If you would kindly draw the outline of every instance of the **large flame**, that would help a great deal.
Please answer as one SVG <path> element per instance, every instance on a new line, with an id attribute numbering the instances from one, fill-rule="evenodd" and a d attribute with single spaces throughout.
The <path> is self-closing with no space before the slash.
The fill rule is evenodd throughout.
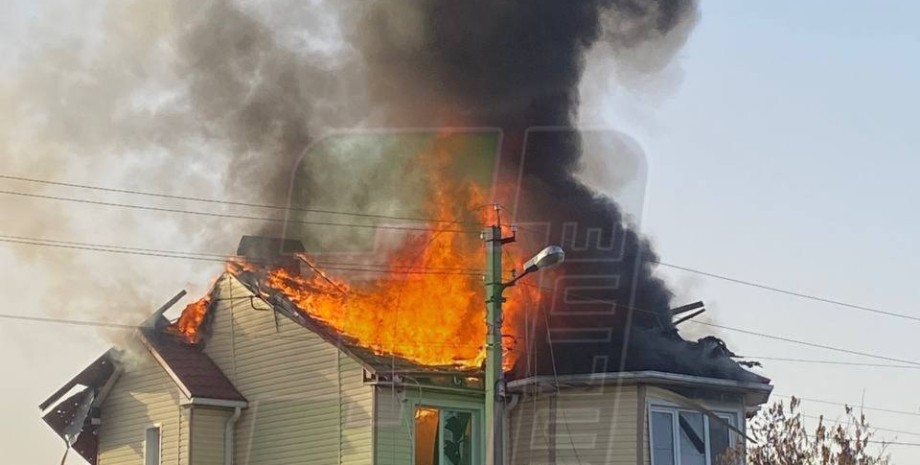
<path id="1" fill-rule="evenodd" d="M 485 356 L 485 294 L 482 276 L 485 263 L 485 247 L 478 233 L 484 225 L 496 222 L 494 210 L 484 188 L 470 181 L 450 179 L 443 152 L 425 160 L 433 164 L 428 182 L 430 193 L 423 205 L 424 216 L 431 219 L 427 231 L 407 236 L 400 246 L 389 253 L 374 279 L 350 280 L 317 270 L 313 274 L 301 275 L 284 268 L 268 270 L 261 284 L 263 291 L 280 292 L 309 317 L 322 322 L 350 340 L 379 354 L 397 356 L 422 365 L 479 368 Z M 520 339 L 519 329 L 524 303 L 535 306 L 538 294 L 526 288 L 518 288 L 508 292 L 505 308 L 505 368 L 510 369 L 516 358 L 515 342 Z M 227 269 L 234 274 L 253 270 L 253 264 L 233 261 Z M 188 321 L 201 321 L 201 317 L 189 317 Z M 195 330 L 185 330 L 185 334 L 195 334 Z"/>

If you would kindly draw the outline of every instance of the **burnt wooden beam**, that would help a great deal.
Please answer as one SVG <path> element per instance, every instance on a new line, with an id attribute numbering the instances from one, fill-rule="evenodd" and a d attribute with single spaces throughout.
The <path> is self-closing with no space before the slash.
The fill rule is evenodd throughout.
<path id="1" fill-rule="evenodd" d="M 673 325 L 676 326 L 701 314 L 705 312 L 706 310 L 707 309 L 703 308 L 699 310 L 681 318 L 673 322 Z"/>
<path id="2" fill-rule="evenodd" d="M 691 311 L 699 309 L 704 307 L 704 303 L 701 301 L 693 303 L 674 308 L 670 310 L 672 316 L 674 316 Z"/>

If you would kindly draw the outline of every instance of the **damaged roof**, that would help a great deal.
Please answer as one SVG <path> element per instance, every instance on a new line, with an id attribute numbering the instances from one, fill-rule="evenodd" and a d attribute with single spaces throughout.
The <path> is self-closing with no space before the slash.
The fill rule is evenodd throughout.
<path id="1" fill-rule="evenodd" d="M 201 346 L 185 342 L 180 337 L 161 329 L 145 328 L 138 331 L 142 341 L 156 360 L 189 399 L 199 398 L 242 402 L 246 402 L 245 397 L 241 394 L 210 357 L 203 352 Z"/>
<path id="2" fill-rule="evenodd" d="M 42 419 L 65 441 L 90 464 L 95 465 L 97 460 L 100 406 L 121 372 L 118 358 L 120 351 L 112 348 L 89 365 L 38 406 L 43 413 Z M 245 406 L 246 400 L 217 366 L 198 346 L 186 343 L 178 337 L 165 330 L 167 320 L 160 315 L 148 326 L 138 329 L 136 333 L 150 353 L 189 400 L 204 399 L 224 401 Z"/>
<path id="3" fill-rule="evenodd" d="M 43 413 L 42 419 L 47 424 L 79 454 L 92 465 L 96 464 L 98 445 L 98 426 L 92 420 L 97 413 L 92 409 L 104 399 L 105 388 L 117 376 L 118 372 L 115 349 L 111 348 L 38 406 Z M 62 400 L 66 394 L 74 393 Z M 81 387 L 79 391 L 72 393 Z"/>

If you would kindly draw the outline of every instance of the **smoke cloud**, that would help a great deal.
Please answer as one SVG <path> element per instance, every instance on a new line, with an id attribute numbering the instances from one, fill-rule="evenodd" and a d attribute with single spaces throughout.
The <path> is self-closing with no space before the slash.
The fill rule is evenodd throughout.
<path id="1" fill-rule="evenodd" d="M 0 82 L 0 139 L 9 172 L 39 178 L 280 205 L 287 200 L 291 167 L 309 145 L 333 128 L 437 126 L 493 126 L 505 131 L 501 157 L 502 177 L 520 173 L 521 202 L 502 198 L 520 224 L 549 224 L 545 239 L 571 249 L 565 277 L 616 277 L 617 286 L 592 294 L 595 299 L 618 303 L 610 315 L 585 317 L 558 312 L 531 322 L 533 334 L 576 334 L 580 328 L 607 327 L 612 332 L 600 342 L 554 340 L 554 352 L 565 371 L 590 371 L 604 358 L 608 369 L 659 369 L 731 377 L 743 376 L 727 358 L 707 357 L 708 348 L 681 340 L 670 322 L 671 291 L 653 273 L 654 253 L 613 201 L 584 186 L 575 175 L 585 169 L 580 138 L 572 132 L 526 132 L 540 126 L 570 127 L 578 119 L 581 82 L 589 50 L 610 69 L 609 78 L 628 85 L 639 84 L 667 67 L 688 36 L 699 15 L 695 0 L 471 0 L 460 2 L 429 0 L 324 1 L 267 3 L 214 0 L 202 2 L 99 1 L 84 9 L 79 30 L 49 35 L 49 42 L 33 47 Z M 241 234 L 278 234 L 277 223 L 87 207 L 59 201 L 46 203 L 8 196 L 0 199 L 6 212 L 20 220 L 13 234 L 181 250 L 230 251 Z M 88 296 L 73 305 L 104 319 L 113 314 L 96 311 L 86 288 L 117 292 L 119 302 L 144 302 L 127 316 L 137 320 L 173 289 L 164 289 L 173 274 L 183 273 L 201 289 L 218 264 L 194 263 L 153 263 L 117 268 L 94 254 L 62 254 L 17 247 L 18 259 L 44 269 L 52 284 L 44 291 Z M 267 211 L 129 197 L 136 204 L 268 216 Z M 365 184 L 324 179 L 314 184 L 350 199 L 368 198 Z M 519 365 L 518 374 L 549 372 L 547 356 Z M 47 192 L 51 189 L 6 181 L 7 190 Z M 537 353 L 546 353 L 551 338 L 539 336 L 530 341 Z M 99 198 L 99 193 L 69 190 L 65 195 Z M 617 147 L 639 151 L 626 137 Z M 557 294 L 548 305 L 555 309 L 566 296 Z M 95 271 L 74 277 L 73 269 Z"/>

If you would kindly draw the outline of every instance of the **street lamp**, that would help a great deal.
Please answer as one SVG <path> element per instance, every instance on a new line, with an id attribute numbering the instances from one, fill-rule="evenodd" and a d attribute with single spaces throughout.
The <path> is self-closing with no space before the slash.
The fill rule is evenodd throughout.
<path id="1" fill-rule="evenodd" d="M 518 280 L 535 271 L 555 267 L 564 262 L 565 254 L 561 247 L 552 245 L 545 248 L 525 263 L 523 272 L 506 282 L 502 282 L 502 245 L 516 241 L 514 236 L 502 238 L 500 226 L 493 225 L 483 231 L 482 237 L 486 244 L 486 270 L 485 277 L 487 312 L 486 322 L 487 326 L 485 384 L 486 465 L 502 465 L 504 456 L 503 440 L 504 392 L 502 353 L 502 303 L 506 300 L 502 295 L 504 290 L 515 285 Z"/>

